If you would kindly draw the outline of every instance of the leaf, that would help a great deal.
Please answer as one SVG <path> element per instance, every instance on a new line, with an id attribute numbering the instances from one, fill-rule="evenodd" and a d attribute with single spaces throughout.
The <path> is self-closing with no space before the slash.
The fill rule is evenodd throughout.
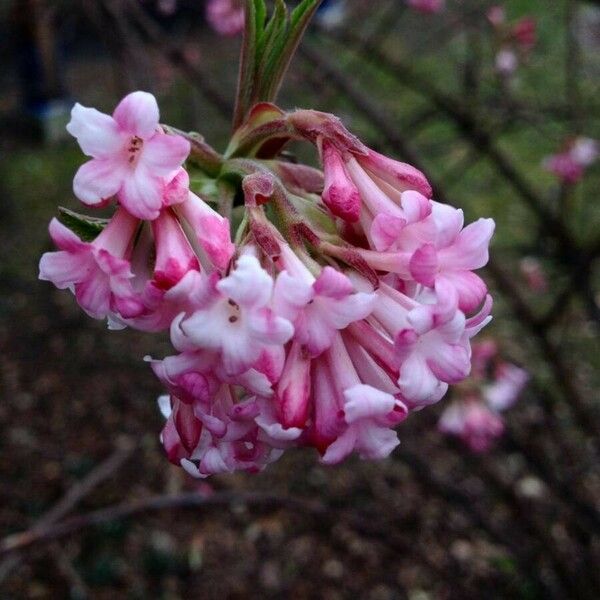
<path id="1" fill-rule="evenodd" d="M 106 226 L 109 220 L 105 219 L 90 217 L 86 215 L 82 215 L 63 207 L 59 207 L 59 214 L 58 218 L 60 222 L 80 237 L 81 241 L 91 242 L 101 233 Z"/>
<path id="2" fill-rule="evenodd" d="M 266 23 L 266 9 L 265 0 L 246 0 L 246 21 L 242 46 L 236 103 L 233 126 L 235 131 L 244 121 L 251 107 L 258 102 L 270 102 L 275 98 L 292 58 L 311 19 L 322 0 L 303 0 L 289 15 L 285 0 L 275 0 L 273 14 Z"/>
<path id="3" fill-rule="evenodd" d="M 283 39 L 284 45 L 278 49 L 273 66 L 272 71 L 265 75 L 265 80 L 268 86 L 261 99 L 270 101 L 275 99 L 287 70 L 292 59 L 311 19 L 316 11 L 322 0 L 303 0 L 292 12 L 290 22 L 290 27 Z"/>
<path id="4" fill-rule="evenodd" d="M 266 13 L 266 8 L 264 0 L 246 0 L 245 11 L 245 25 L 240 60 L 236 101 L 234 112 L 233 126 L 235 130 L 242 123 L 249 108 L 250 102 L 253 92 L 253 87 L 255 82 L 257 45 L 259 32 L 258 27 L 257 16 Z"/>
<path id="5" fill-rule="evenodd" d="M 285 34 L 288 23 L 288 12 L 284 0 L 276 0 L 274 11 L 272 16 L 264 32 L 258 47 L 259 51 L 256 58 L 257 62 L 257 75 L 259 84 L 263 81 L 265 69 L 269 59 L 280 40 Z"/>
<path id="6" fill-rule="evenodd" d="M 264 25 L 266 20 L 267 10 L 266 4 L 264 0 L 255 0 L 255 17 L 256 31 L 261 33 L 264 29 Z"/>

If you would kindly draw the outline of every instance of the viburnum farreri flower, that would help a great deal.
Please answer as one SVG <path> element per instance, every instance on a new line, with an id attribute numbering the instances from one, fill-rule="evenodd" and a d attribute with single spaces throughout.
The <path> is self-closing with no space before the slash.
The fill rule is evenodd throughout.
<path id="1" fill-rule="evenodd" d="M 458 437 L 472 452 L 483 452 L 490 449 L 495 439 L 501 437 L 505 429 L 501 413 L 511 407 L 518 399 L 529 378 L 527 371 L 502 359 L 494 341 L 488 340 L 473 345 L 472 359 L 473 369 L 471 379 L 456 390 L 458 396 L 444 410 L 437 425 L 441 432 Z"/>
<path id="2" fill-rule="evenodd" d="M 92 108 L 75 105 L 67 130 L 76 138 L 84 153 L 92 158 L 78 170 L 73 185 L 75 195 L 84 203 L 90 206 L 102 205 L 112 197 L 117 196 L 119 201 L 132 215 L 145 219 L 157 218 L 165 200 L 164 189 L 177 174 L 190 149 L 189 142 L 181 137 L 163 134 L 159 126 L 159 110 L 155 99 L 150 93 L 136 92 L 124 97 L 110 117 Z"/>
<path id="3" fill-rule="evenodd" d="M 185 134 L 159 122 L 157 101 L 147 92 L 134 92 L 121 101 L 112 116 L 76 105 L 69 128 L 91 160 L 80 168 L 73 183 L 76 196 L 89 207 L 118 203 L 111 219 L 94 219 L 66 211 L 49 225 L 57 250 L 42 256 L 39 277 L 71 291 L 82 308 L 94 318 L 106 318 L 111 329 L 128 328 L 167 334 L 174 349 L 167 358 L 145 358 L 167 392 L 158 401 L 166 421 L 160 437 L 169 460 L 198 478 L 239 470 L 257 472 L 293 447 L 314 447 L 324 464 L 337 464 L 354 453 L 364 459 L 384 459 L 400 444 L 396 429 L 414 411 L 440 401 L 450 386 L 470 376 L 473 358 L 471 340 L 491 319 L 492 300 L 483 279 L 475 271 L 485 266 L 495 222 L 485 218 L 466 225 L 462 210 L 439 203 L 425 175 L 414 167 L 374 151 L 352 134 L 335 115 L 309 110 L 286 112 L 267 102 L 255 102 L 244 111 L 226 152 L 219 154 L 198 134 Z M 508 403 L 519 374 L 506 368 L 502 379 L 486 392 L 497 411 Z M 312 145 L 322 169 L 291 162 L 281 150 L 291 140 Z"/>

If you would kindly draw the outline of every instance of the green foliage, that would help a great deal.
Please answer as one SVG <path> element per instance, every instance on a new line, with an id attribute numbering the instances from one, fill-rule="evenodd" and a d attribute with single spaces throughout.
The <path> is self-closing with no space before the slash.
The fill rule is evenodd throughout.
<path id="1" fill-rule="evenodd" d="M 102 231 L 108 222 L 108 219 L 96 218 L 80 214 L 63 207 L 59 207 L 59 221 L 80 237 L 83 241 L 90 242 L 94 240 Z"/>
<path id="2" fill-rule="evenodd" d="M 292 58 L 311 19 L 322 0 L 303 0 L 290 14 L 284 0 L 276 0 L 272 16 L 267 20 L 267 12 L 264 0 L 246 0 L 246 22 L 240 62 L 240 70 L 234 120 L 234 128 L 240 127 L 252 107 L 259 102 L 270 102 L 275 99 Z"/>

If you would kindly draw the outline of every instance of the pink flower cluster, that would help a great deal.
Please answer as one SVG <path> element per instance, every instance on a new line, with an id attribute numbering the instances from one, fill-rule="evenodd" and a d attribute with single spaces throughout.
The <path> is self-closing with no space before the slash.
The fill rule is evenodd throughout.
<path id="1" fill-rule="evenodd" d="M 94 239 L 81 239 L 56 219 L 50 225 L 50 233 L 59 250 L 45 254 L 40 261 L 40 277 L 74 293 L 79 305 L 94 318 L 107 318 L 112 329 L 126 326 L 153 332 L 168 330 L 176 353 L 161 360 L 147 359 L 169 394 L 159 400 L 166 422 L 161 438 L 169 459 L 196 477 L 237 470 L 258 471 L 292 446 L 313 446 L 326 464 L 338 463 L 353 452 L 366 459 L 384 458 L 399 444 L 395 428 L 412 411 L 441 400 L 450 385 L 464 380 L 471 371 L 471 338 L 489 322 L 492 302 L 484 282 L 474 271 L 486 265 L 494 222 L 484 218 L 465 226 L 462 210 L 433 201 L 430 185 L 421 171 L 364 147 L 334 116 L 307 110 L 281 115 L 296 137 L 310 141 L 320 150 L 324 172 L 276 160 L 223 159 L 222 169 L 238 174 L 245 202 L 242 219 L 232 244 L 229 222 L 189 188 L 190 177 L 182 165 L 191 148 L 186 138 L 165 133 L 158 123 L 158 109 L 152 96 L 138 91 L 126 97 L 111 116 L 77 105 L 68 128 L 91 159 L 79 169 L 74 182 L 74 192 L 86 205 L 103 206 L 113 198 L 119 204 L 112 218 Z M 280 216 L 271 222 L 266 207 Z"/>
<path id="2" fill-rule="evenodd" d="M 550 156 L 543 160 L 543 167 L 554 175 L 566 184 L 574 184 L 580 181 L 584 175 L 587 168 L 591 166 L 598 158 L 600 154 L 600 148 L 597 141 L 586 137 L 578 137 L 568 141 L 565 146 L 564 150 L 559 153 Z"/>
<path id="3" fill-rule="evenodd" d="M 513 23 L 507 23 L 504 6 L 494 5 L 487 12 L 488 21 L 492 25 L 496 39 L 497 48 L 495 65 L 497 72 L 506 77 L 513 75 L 519 65 L 529 54 L 537 42 L 537 23 L 533 17 L 526 16 Z"/>
<path id="4" fill-rule="evenodd" d="M 473 368 L 470 380 L 457 390 L 460 397 L 450 403 L 443 412 L 438 423 L 439 430 L 449 435 L 456 436 L 474 452 L 483 452 L 489 450 L 493 442 L 503 434 L 504 426 L 501 413 L 511 407 L 517 400 L 529 378 L 528 373 L 523 369 L 501 359 L 495 341 L 487 340 L 473 345 L 472 364 Z"/>

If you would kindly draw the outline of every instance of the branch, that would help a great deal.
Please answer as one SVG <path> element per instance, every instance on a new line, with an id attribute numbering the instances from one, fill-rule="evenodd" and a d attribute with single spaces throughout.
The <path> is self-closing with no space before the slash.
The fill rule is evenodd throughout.
<path id="1" fill-rule="evenodd" d="M 140 513 L 181 508 L 220 507 L 238 504 L 244 504 L 272 509 L 291 508 L 306 514 L 320 516 L 326 513 L 325 505 L 307 500 L 299 500 L 291 497 L 249 492 L 243 493 L 226 491 L 216 493 L 210 496 L 203 496 L 196 492 L 191 492 L 174 495 L 166 495 L 154 496 L 130 502 L 124 502 L 84 514 L 75 516 L 57 524 L 49 523 L 42 527 L 38 526 L 26 531 L 8 536 L 0 541 L 0 557 L 7 556 L 30 547 L 35 544 L 42 544 L 59 539 L 86 528 L 134 516 Z"/>
<path id="2" fill-rule="evenodd" d="M 107 459 L 102 462 L 80 481 L 76 482 L 56 504 L 45 513 L 41 517 L 28 531 L 29 535 L 38 535 L 71 512 L 76 505 L 87 496 L 99 485 L 120 469 L 125 462 L 133 453 L 136 445 L 126 439 Z M 0 583 L 4 580 L 20 562 L 20 556 L 11 551 L 10 556 L 0 563 Z M 1 551 L 0 557 L 4 555 Z"/>
<path id="3" fill-rule="evenodd" d="M 547 230 L 556 237 L 567 251 L 569 257 L 576 257 L 578 252 L 576 243 L 562 221 L 546 208 L 545 202 L 520 174 L 506 155 L 494 142 L 491 134 L 475 117 L 466 111 L 451 97 L 440 91 L 436 87 L 398 59 L 393 59 L 380 50 L 376 45 L 366 42 L 352 32 L 341 30 L 337 32 L 329 32 L 328 36 L 351 50 L 355 44 L 363 44 L 365 50 L 360 56 L 367 59 L 413 91 L 426 97 L 442 112 L 451 118 L 469 141 L 480 151 L 486 154 L 496 165 L 498 170 L 511 185 L 521 196 L 530 209 L 536 214 Z M 313 56 L 319 55 L 313 51 Z"/>
<path id="4" fill-rule="evenodd" d="M 154 47 L 159 49 L 169 61 L 185 75 L 224 118 L 229 120 L 233 112 L 233 105 L 216 89 L 209 83 L 204 73 L 194 65 L 188 61 L 183 51 L 169 40 L 170 38 L 154 20 L 147 15 L 138 0 L 129 0 L 126 5 L 130 10 L 130 14 Z"/>

